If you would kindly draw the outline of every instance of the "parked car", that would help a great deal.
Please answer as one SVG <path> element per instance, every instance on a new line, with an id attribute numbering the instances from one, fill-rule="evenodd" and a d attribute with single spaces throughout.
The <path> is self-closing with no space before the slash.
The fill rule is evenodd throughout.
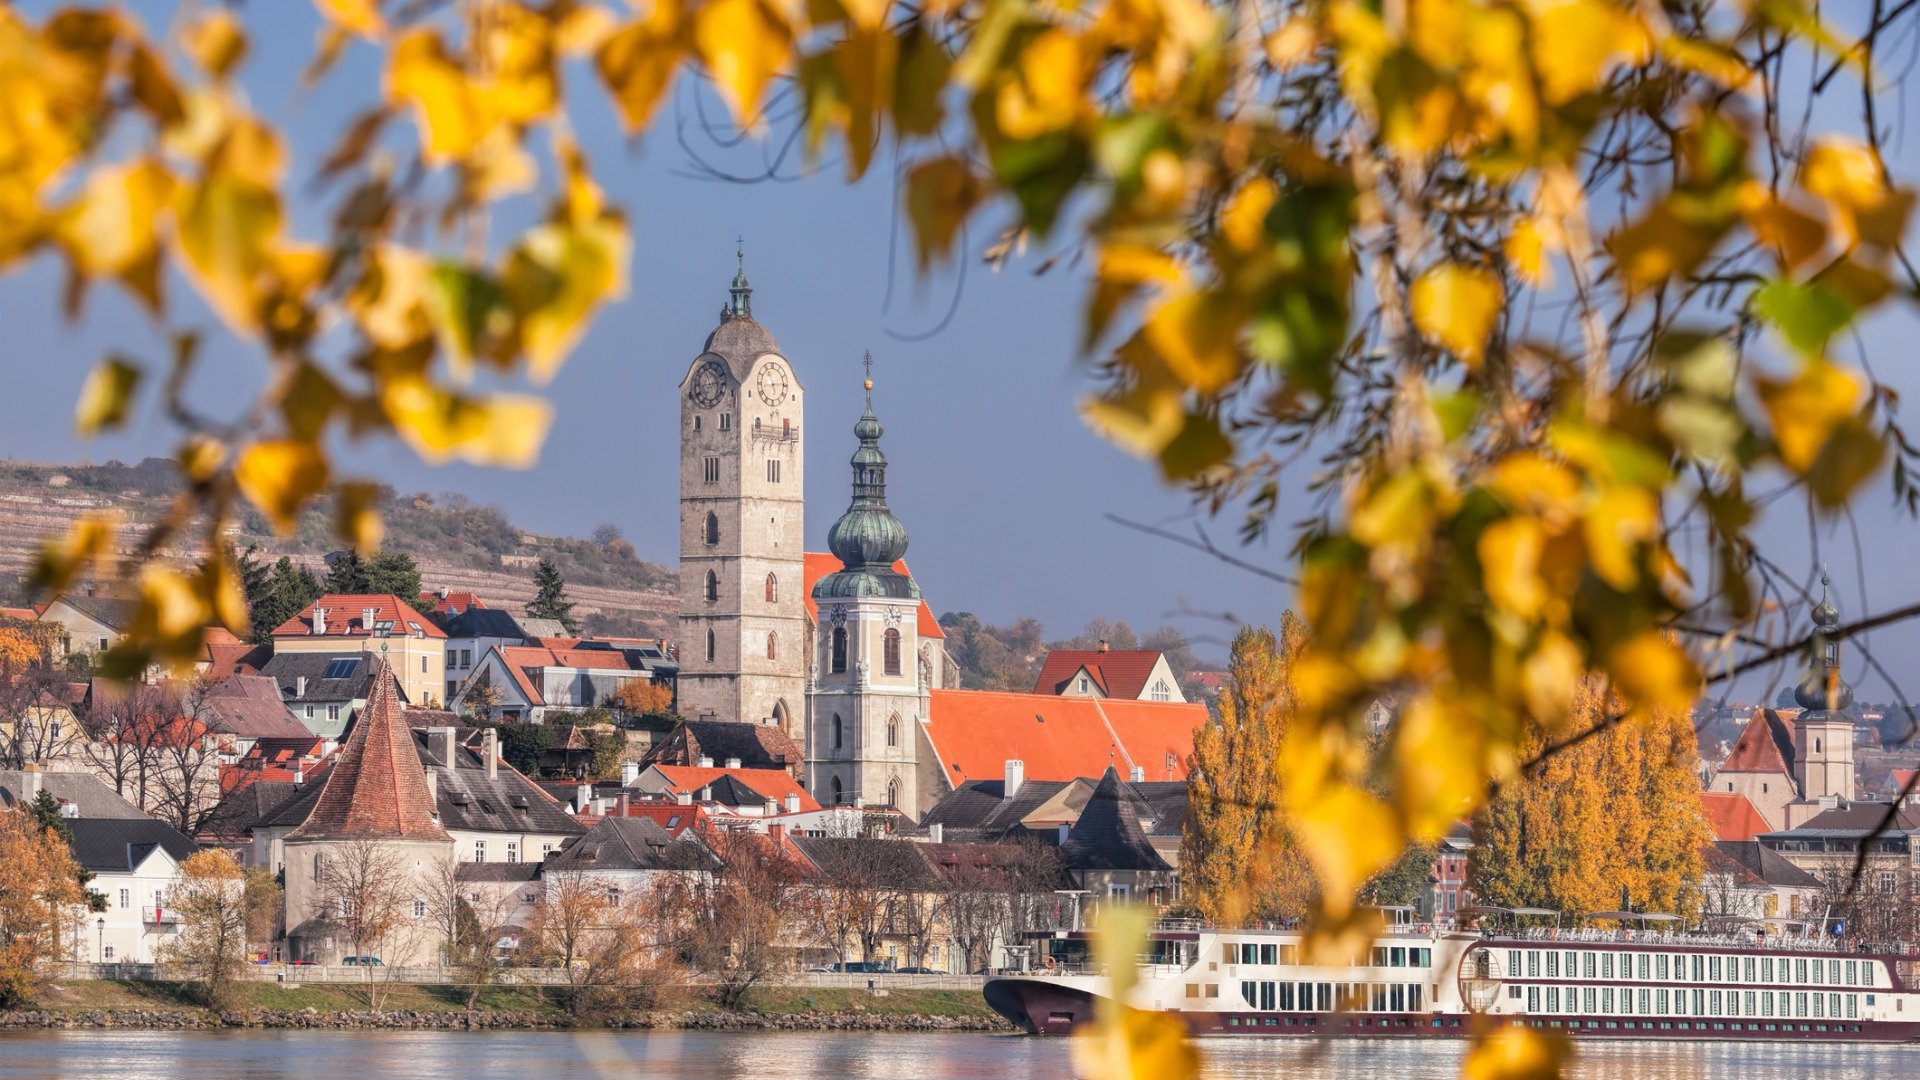
<path id="1" fill-rule="evenodd" d="M 834 964 L 829 970 L 835 973 L 846 973 L 879 974 L 891 973 L 895 970 L 885 961 L 865 961 Z"/>
<path id="2" fill-rule="evenodd" d="M 937 975 L 946 973 L 929 967 L 917 966 L 912 966 L 895 969 L 894 973 L 899 974 L 926 975 Z"/>
<path id="3" fill-rule="evenodd" d="M 376 967 L 383 966 L 383 961 L 378 956 L 347 956 L 342 959 L 341 963 L 346 966 Z"/>

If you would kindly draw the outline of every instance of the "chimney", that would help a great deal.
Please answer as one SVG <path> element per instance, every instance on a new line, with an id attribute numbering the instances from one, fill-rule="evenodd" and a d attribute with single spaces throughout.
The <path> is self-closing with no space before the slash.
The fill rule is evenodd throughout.
<path id="1" fill-rule="evenodd" d="M 294 770 L 294 775 L 293 782 L 297 788 L 304 783 L 304 763 L 296 763 Z"/>
<path id="2" fill-rule="evenodd" d="M 730 757 L 725 760 L 724 767 L 730 770 L 737 770 L 742 767 L 740 758 L 736 757 Z"/>
<path id="3" fill-rule="evenodd" d="M 698 798 L 699 802 L 709 802 L 712 798 L 710 786 L 704 786 L 699 789 Z"/>
<path id="4" fill-rule="evenodd" d="M 675 800 L 678 805 L 691 805 L 692 801 L 692 796 L 690 792 L 684 791 L 675 792 Z"/>
<path id="5" fill-rule="evenodd" d="M 1097 651 L 1100 653 L 1105 653 L 1109 652 L 1109 641 L 1106 639 L 1099 639 Z"/>
<path id="6" fill-rule="evenodd" d="M 931 842 L 936 844 L 944 842 L 944 827 L 942 823 L 934 823 L 929 826 L 929 838 Z"/>
<path id="7" fill-rule="evenodd" d="M 490 727 L 483 730 L 482 741 L 482 754 L 489 779 L 497 779 L 499 763 L 499 742 L 498 733 L 496 729 Z"/>
<path id="8" fill-rule="evenodd" d="M 1007 759 L 1004 764 L 1003 797 L 1009 799 L 1015 797 L 1023 784 L 1024 778 L 1024 762 L 1020 759 Z"/>
<path id="9" fill-rule="evenodd" d="M 437 807 L 438 793 L 438 770 L 430 767 L 424 770 L 428 787 L 430 799 L 434 801 Z"/>
<path id="10" fill-rule="evenodd" d="M 623 787 L 629 787 L 636 783 L 639 773 L 639 766 L 637 762 L 623 762 L 621 766 L 620 781 Z"/>
<path id="11" fill-rule="evenodd" d="M 456 766 L 456 749 L 455 728 L 448 726 L 429 728 L 429 749 L 446 766 L 451 768 Z"/>
<path id="12" fill-rule="evenodd" d="M 770 817 L 781 813 L 781 805 L 779 801 L 775 799 L 767 799 L 765 806 L 765 814 Z"/>
<path id="13" fill-rule="evenodd" d="M 326 624 L 327 610 L 322 607 L 314 606 L 311 624 L 313 635 L 325 635 L 327 631 Z"/>
<path id="14" fill-rule="evenodd" d="M 577 786 L 575 800 L 576 814 L 585 812 L 592 800 L 593 788 L 590 783 L 582 783 Z"/>
<path id="15" fill-rule="evenodd" d="M 701 768 L 712 768 L 714 765 L 714 760 L 711 756 L 702 755 L 697 760 L 697 766 Z"/>
<path id="16" fill-rule="evenodd" d="M 294 680 L 295 684 L 295 698 L 304 698 L 307 685 L 307 677 L 303 675 L 297 675 Z"/>
<path id="17" fill-rule="evenodd" d="M 1129 776 L 1130 782 L 1137 784 L 1145 781 L 1145 771 L 1143 766 L 1135 765 L 1131 767 Z"/>
<path id="18" fill-rule="evenodd" d="M 785 833 L 785 826 L 781 824 L 775 823 L 768 826 L 768 834 L 770 838 L 775 844 L 779 844 L 783 840 Z"/>
<path id="19" fill-rule="evenodd" d="M 63 819 L 77 819 L 82 815 L 77 803 L 69 801 L 61 801 L 58 808 L 59 814 Z"/>
<path id="20" fill-rule="evenodd" d="M 623 789 L 618 796 L 617 803 L 618 816 L 624 818 L 628 816 L 629 804 L 629 793 Z"/>
<path id="21" fill-rule="evenodd" d="M 789 793 L 785 798 L 785 812 L 789 814 L 796 814 L 800 812 L 800 796 L 796 793 Z"/>
<path id="22" fill-rule="evenodd" d="M 21 805 L 23 806 L 36 800 L 42 788 L 43 777 L 40 767 L 34 763 L 27 763 L 22 770 L 21 793 Z"/>
<path id="23" fill-rule="evenodd" d="M 375 622 L 377 611 L 376 607 L 370 606 L 362 608 L 362 620 L 363 630 L 367 632 L 371 632 Z"/>

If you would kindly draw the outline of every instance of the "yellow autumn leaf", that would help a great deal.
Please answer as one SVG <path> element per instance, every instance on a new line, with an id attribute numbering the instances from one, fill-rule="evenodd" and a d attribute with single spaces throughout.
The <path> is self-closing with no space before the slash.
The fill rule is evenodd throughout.
<path id="1" fill-rule="evenodd" d="M 422 136 L 422 156 L 430 163 L 437 164 L 465 156 L 481 141 L 492 123 L 485 113 L 481 94 L 466 72 L 451 58 L 437 33 L 422 29 L 407 33 L 393 44 L 386 72 L 385 94 L 388 103 L 413 106 Z"/>
<path id="2" fill-rule="evenodd" d="M 76 434 L 87 439 L 102 430 L 114 429 L 123 425 L 130 411 L 134 393 L 144 373 L 139 367 L 119 356 L 109 356 L 96 365 L 89 374 L 81 390 L 76 411 Z"/>
<path id="3" fill-rule="evenodd" d="M 1547 259 L 1545 240 L 1537 223 L 1531 218 L 1523 218 L 1516 222 L 1503 245 L 1506 258 L 1520 276 L 1532 285 L 1541 286 L 1551 283 L 1551 271 Z"/>
<path id="4" fill-rule="evenodd" d="M 1914 200 L 1912 192 L 1893 190 L 1887 186 L 1879 157 L 1870 146 L 1852 140 L 1830 137 L 1816 142 L 1803 163 L 1800 182 L 1807 192 L 1825 201 L 1831 209 L 1843 243 L 1863 241 L 1885 248 L 1899 243 Z"/>
<path id="5" fill-rule="evenodd" d="M 1639 633 L 1611 650 L 1606 658 L 1607 667 L 1614 684 L 1636 712 L 1648 710 L 1685 714 L 1692 706 L 1699 689 L 1700 671 L 1677 643 L 1655 631 L 1649 630 Z"/>
<path id="6" fill-rule="evenodd" d="M 786 17 L 767 0 L 711 0 L 700 8 L 694 18 L 693 43 L 740 127 L 751 128 L 759 125 L 761 100 L 768 82 L 791 60 L 795 35 Z"/>
<path id="7" fill-rule="evenodd" d="M 1688 37 L 1678 34 L 1667 34 L 1659 40 L 1658 50 L 1662 57 L 1676 66 L 1713 80 L 1731 89 L 1741 89 L 1752 79 L 1752 71 L 1745 57 L 1735 50 L 1719 42 Z"/>
<path id="8" fill-rule="evenodd" d="M 1639 17 L 1613 0 L 1567 0 L 1542 6 L 1532 22 L 1534 63 L 1547 102 L 1558 105 L 1598 89 L 1616 64 L 1639 65 L 1651 54 L 1653 40 Z"/>
<path id="9" fill-rule="evenodd" d="M 29 585 L 38 592 L 50 595 L 65 591 L 74 579 L 95 565 L 110 560 L 115 553 L 115 539 L 122 520 L 117 513 L 86 514 L 71 523 L 62 537 L 42 544 L 28 580 Z"/>
<path id="10" fill-rule="evenodd" d="M 1475 1038 L 1461 1066 L 1461 1080 L 1559 1080 L 1564 1066 L 1571 1058 L 1571 1047 L 1563 1036 L 1538 1030 L 1516 1023 L 1495 1026 Z"/>
<path id="11" fill-rule="evenodd" d="M 226 444 L 208 435 L 196 433 L 187 438 L 176 453 L 176 459 L 182 472 L 192 483 L 201 484 L 210 481 L 226 463 L 228 457 Z"/>
<path id="12" fill-rule="evenodd" d="M 1162 249 L 1141 244 L 1121 242 L 1103 245 L 1100 250 L 1096 273 L 1102 280 L 1122 284 L 1178 284 L 1184 280 L 1185 272 L 1179 261 Z"/>
<path id="13" fill-rule="evenodd" d="M 1520 681 L 1521 691 L 1530 715 L 1538 722 L 1550 729 L 1558 727 L 1568 714 L 1572 705 L 1574 692 L 1584 673 L 1584 667 L 1579 649 L 1565 634 L 1550 632 L 1542 635 L 1523 662 Z"/>
<path id="14" fill-rule="evenodd" d="M 500 282 L 507 302 L 520 317 L 520 342 L 528 359 L 530 376 L 537 384 L 550 380 L 585 328 L 594 309 L 625 294 L 632 245 L 625 223 L 610 217 L 580 224 L 550 223 L 528 231 L 508 260 Z"/>
<path id="15" fill-rule="evenodd" d="M 646 17 L 633 22 L 606 37 L 594 55 L 595 68 L 618 108 L 624 130 L 631 134 L 646 128 L 687 53 L 685 15 L 681 0 L 654 0 Z"/>
<path id="16" fill-rule="evenodd" d="M 63 249 L 78 271 L 86 275 L 123 273 L 155 255 L 162 209 L 168 205 L 172 188 L 172 176 L 155 160 L 143 158 L 133 162 L 93 170 L 78 197 L 57 213 L 55 229 Z"/>
<path id="17" fill-rule="evenodd" d="M 383 525 L 377 508 L 381 485 L 363 481 L 349 481 L 339 484 L 335 492 L 335 535 L 352 550 L 370 552 L 379 548 L 383 534 Z"/>
<path id="18" fill-rule="evenodd" d="M 1201 395 L 1214 394 L 1231 383 L 1242 370 L 1242 354 L 1237 341 L 1243 316 L 1240 306 L 1231 298 L 1211 290 L 1183 292 L 1161 301 L 1145 316 L 1144 337 L 1180 381 Z"/>
<path id="19" fill-rule="evenodd" d="M 986 194 L 985 183 L 970 163 L 960 157 L 947 155 L 918 163 L 907 173 L 905 202 L 907 215 L 912 224 L 919 270 L 924 274 L 935 262 L 943 260 L 951 253 L 961 225 Z"/>
<path id="20" fill-rule="evenodd" d="M 297 526 L 300 513 L 306 502 L 325 488 L 330 470 L 324 454 L 318 445 L 310 441 L 286 439 L 256 442 L 243 451 L 235 469 L 235 481 L 241 492 L 266 515 L 280 534 L 291 535 Z"/>
<path id="21" fill-rule="evenodd" d="M 1436 840 L 1477 806 L 1486 789 L 1483 781 L 1487 719 L 1458 700 L 1443 704 L 1430 695 L 1421 695 L 1403 707 L 1394 728 L 1393 757 L 1395 776 L 1394 797 L 1412 839 L 1424 843 Z"/>
<path id="22" fill-rule="evenodd" d="M 1178 391 L 1168 385 L 1139 385 L 1118 394 L 1083 399 L 1080 406 L 1081 417 L 1087 425 L 1124 450 L 1142 458 L 1155 458 L 1180 432 L 1186 420 Z"/>
<path id="23" fill-rule="evenodd" d="M 1309 60 L 1320 43 L 1318 30 L 1312 19 L 1297 15 L 1290 18 L 1264 40 L 1263 47 L 1269 63 L 1279 72 Z"/>
<path id="24" fill-rule="evenodd" d="M 249 332 L 259 325 L 259 288 L 262 272 L 270 266 L 283 221 L 279 197 L 272 189 L 229 172 L 221 171 L 209 174 L 200 183 L 180 185 L 175 195 L 176 240 L 186 265 L 204 297 L 232 328 Z"/>
<path id="25" fill-rule="evenodd" d="M 363 37 L 374 37 L 384 32 L 385 24 L 379 10 L 381 0 L 315 0 L 316 5 L 322 14 L 335 25 Z"/>
<path id="26" fill-rule="evenodd" d="M 1427 339 L 1447 349 L 1473 369 L 1478 369 L 1484 357 L 1487 342 L 1496 324 L 1503 300 L 1503 292 L 1499 278 L 1490 271 L 1447 261 L 1430 268 L 1415 281 L 1410 296 L 1412 318 L 1415 325 Z"/>
<path id="27" fill-rule="evenodd" d="M 535 463 L 552 419 L 552 405 L 544 399 L 528 395 L 500 394 L 478 399 L 454 395 L 418 377 L 388 378 L 381 387 L 381 404 L 396 431 L 430 464 L 459 459 L 473 464 L 523 469 Z"/>
<path id="28" fill-rule="evenodd" d="M 1634 587 L 1640 579 L 1635 554 L 1639 546 L 1653 540 L 1659 529 L 1657 500 L 1653 494 L 1641 488 L 1618 485 L 1606 488 L 1589 508 L 1582 521 L 1590 565 L 1596 575 L 1618 590 L 1625 591 Z"/>
<path id="29" fill-rule="evenodd" d="M 1497 609 L 1524 620 L 1530 620 L 1538 615 L 1548 598 L 1547 588 L 1540 575 L 1540 561 L 1546 538 L 1539 522 L 1531 517 L 1511 517 L 1492 523 L 1482 533 L 1477 544 L 1483 582 L 1489 599 Z"/>
<path id="30" fill-rule="evenodd" d="M 243 58 L 248 48 L 246 35 L 237 15 L 226 7 L 216 7 L 195 19 L 180 33 L 181 40 L 187 52 L 204 71 L 217 78 L 226 76 Z"/>
<path id="31" fill-rule="evenodd" d="M 1248 254 L 1264 244 L 1266 239 L 1266 219 L 1278 197 L 1278 189 L 1272 181 L 1265 177 L 1257 177 L 1241 187 L 1235 194 L 1220 217 L 1220 235 L 1230 249 L 1237 253 Z"/>
<path id="32" fill-rule="evenodd" d="M 389 350 L 399 351 L 429 336 L 433 330 L 423 304 L 432 266 L 422 254 L 397 245 L 385 244 L 374 250 L 369 259 L 369 269 L 346 297 L 345 306 L 367 338 L 375 344 Z"/>
<path id="33" fill-rule="evenodd" d="M 1113 1025 L 1078 1034 L 1072 1041 L 1071 1052 L 1078 1075 L 1106 1080 L 1192 1080 L 1200 1075 L 1199 1053 L 1189 1040 L 1185 1024 L 1173 1013 L 1123 1008 Z"/>
<path id="34" fill-rule="evenodd" d="M 1320 788 L 1305 805 L 1295 799 L 1295 832 L 1302 849 L 1317 872 L 1323 895 L 1323 911 L 1337 918 L 1349 912 L 1359 888 L 1398 857 L 1406 838 L 1391 809 L 1370 793 L 1351 784 L 1337 781 Z"/>
<path id="35" fill-rule="evenodd" d="M 1765 184 L 1757 180 L 1749 180 L 1739 189 L 1738 202 L 1741 215 L 1757 241 L 1774 252 L 1784 265 L 1790 268 L 1798 267 L 1819 253 L 1826 245 L 1826 228 L 1820 221 L 1776 197 Z"/>
<path id="36" fill-rule="evenodd" d="M 1782 381 L 1763 376 L 1756 378 L 1756 388 L 1771 419 L 1775 444 L 1783 463 L 1798 474 L 1809 471 L 1836 426 L 1857 413 L 1863 389 L 1852 371 L 1817 358 L 1807 363 L 1794 379 Z"/>
<path id="37" fill-rule="evenodd" d="M 1068 126 L 1092 111 L 1083 89 L 1092 73 L 1079 40 L 1067 31 L 1056 27 L 1039 32 L 1020 53 L 1016 65 L 1017 77 L 1004 82 L 996 99 L 995 120 L 1001 132 L 1013 140 L 1031 139 Z"/>

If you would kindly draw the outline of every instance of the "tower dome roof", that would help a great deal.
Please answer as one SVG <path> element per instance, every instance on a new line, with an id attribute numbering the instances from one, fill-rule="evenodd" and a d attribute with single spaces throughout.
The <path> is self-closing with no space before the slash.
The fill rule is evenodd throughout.
<path id="1" fill-rule="evenodd" d="M 1808 674 L 1794 689 L 1794 700 L 1807 714 L 1822 713 L 1838 713 L 1853 705 L 1852 687 L 1841 678 L 1838 642 L 1832 635 L 1839 625 L 1840 613 L 1827 594 L 1829 583 L 1828 575 L 1823 571 L 1821 578 L 1822 595 L 1811 616 L 1815 625 L 1813 642 L 1820 655 Z"/>
<path id="2" fill-rule="evenodd" d="M 778 354 L 781 348 L 771 333 L 754 319 L 751 312 L 751 286 L 744 269 L 744 247 L 737 250 L 738 266 L 729 289 L 729 298 L 720 311 L 719 322 L 706 341 L 703 353 L 720 357 L 727 365 L 737 383 L 744 382 L 754 362 L 760 357 L 769 353 Z"/>
<path id="3" fill-rule="evenodd" d="M 910 540 L 905 526 L 893 516 L 885 500 L 885 476 L 887 461 L 878 444 L 884 429 L 874 413 L 871 398 L 872 380 L 866 380 L 867 408 L 853 429 L 860 443 L 850 460 L 853 472 L 853 498 L 847 511 L 829 528 L 828 549 L 842 562 L 842 569 L 820 579 L 812 593 L 817 598 L 890 597 L 906 599 L 919 597 L 918 585 L 892 567 L 905 554 Z M 870 370 L 871 356 L 865 357 Z"/>

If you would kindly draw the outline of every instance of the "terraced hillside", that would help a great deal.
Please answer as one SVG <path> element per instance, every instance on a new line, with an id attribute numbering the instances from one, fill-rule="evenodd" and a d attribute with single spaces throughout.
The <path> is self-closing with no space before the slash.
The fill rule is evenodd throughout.
<path id="1" fill-rule="evenodd" d="M 637 558 L 622 540 L 605 543 L 533 533 L 516 527 L 497 507 L 476 504 L 459 495 L 390 494 L 383 509 L 387 547 L 414 555 L 426 588 L 472 591 L 490 604 L 518 612 L 533 596 L 532 566 L 543 555 L 557 560 L 578 616 L 600 631 L 669 636 L 676 604 L 671 570 Z M 71 520 L 83 513 L 114 510 L 126 515 L 121 551 L 131 553 L 144 523 L 156 519 L 179 489 L 179 480 L 165 459 L 148 459 L 139 463 L 69 464 L 0 460 L 0 584 L 11 585 L 24 575 L 44 542 L 63 533 Z M 324 574 L 323 555 L 338 546 L 329 533 L 330 506 L 310 509 L 293 538 L 276 537 L 261 516 L 248 512 L 228 532 L 240 549 L 255 543 L 270 560 L 286 554 Z M 163 557 L 184 563 L 197 557 L 197 550 L 168 551 Z"/>

